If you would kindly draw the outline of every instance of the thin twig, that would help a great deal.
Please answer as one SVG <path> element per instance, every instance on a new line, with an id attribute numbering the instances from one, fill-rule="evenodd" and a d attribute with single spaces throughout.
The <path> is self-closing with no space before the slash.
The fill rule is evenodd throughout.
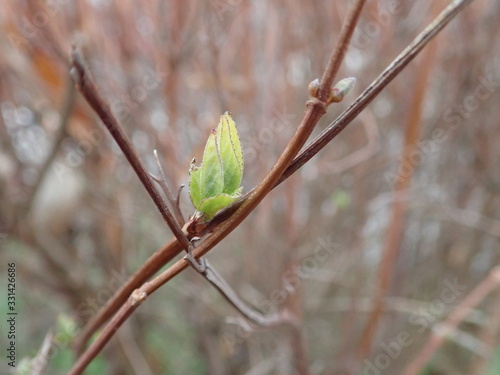
<path id="1" fill-rule="evenodd" d="M 73 345 L 76 353 L 80 354 L 85 348 L 86 343 L 95 332 L 125 303 L 133 291 L 148 280 L 162 268 L 166 264 L 174 259 L 183 249 L 179 242 L 174 237 L 161 248 L 156 251 L 153 255 L 149 257 L 146 261 L 115 293 L 89 322 L 85 326 Z"/>
<path id="2" fill-rule="evenodd" d="M 343 130 L 378 94 L 384 88 L 413 60 L 427 43 L 472 0 L 451 3 L 438 17 L 416 37 L 412 43 L 399 54 L 396 58 L 348 108 L 304 149 L 293 161 L 288 167 L 275 186 L 279 185 L 314 156 Z M 176 241 L 172 240 L 159 249 L 114 295 L 91 321 L 87 325 L 79 338 L 77 347 L 82 347 L 88 339 L 105 321 L 111 317 L 127 299 L 131 292 L 151 277 L 176 256 L 183 249 Z M 253 190 L 253 189 L 231 205 L 218 212 L 213 219 L 197 231 L 199 235 L 210 232 L 227 219 L 243 204 Z M 171 278 L 176 275 L 172 273 Z"/>
<path id="3" fill-rule="evenodd" d="M 495 293 L 490 297 L 491 299 L 489 310 L 489 315 L 487 323 L 482 327 L 481 331 L 478 335 L 478 339 L 486 348 L 485 355 L 477 356 L 473 362 L 470 371 L 471 374 L 482 374 L 486 373 L 489 363 L 496 348 L 500 330 L 500 289 L 497 289 Z"/>
<path id="4" fill-rule="evenodd" d="M 186 186 L 183 184 L 181 184 L 178 189 L 177 191 L 176 200 L 175 198 L 176 204 L 176 208 L 178 211 L 181 217 L 182 218 L 183 218 L 182 211 L 180 207 L 180 199 L 181 193 L 183 189 Z"/>
<path id="5" fill-rule="evenodd" d="M 176 219 L 181 227 L 184 223 L 184 219 L 180 210 L 179 201 L 179 194 L 175 197 L 174 197 L 167 180 L 157 150 L 153 151 L 160 175 L 160 177 L 158 180 L 153 177 L 159 184 L 168 200 L 171 207 L 173 213 Z"/>
<path id="6" fill-rule="evenodd" d="M 289 319 L 289 314 L 276 313 L 266 316 L 242 300 L 226 280 L 215 269 L 205 258 L 195 259 L 192 254 L 192 250 L 194 249 L 194 242 L 201 239 L 198 237 L 194 237 L 191 241 L 191 245 L 192 245 L 184 259 L 202 276 L 235 308 L 246 318 L 258 326 L 267 328 L 281 324 L 293 322 Z"/>
<path id="7" fill-rule="evenodd" d="M 419 374 L 438 349 L 442 346 L 447 336 L 453 332 L 456 328 L 477 305 L 482 302 L 487 295 L 500 286 L 500 266 L 496 266 L 490 272 L 487 277 L 468 294 L 455 308 L 442 323 L 439 324 L 437 330 L 433 330 L 429 339 L 422 347 L 421 351 L 415 355 L 413 360 L 408 364 L 402 373 L 404 375 L 415 375 Z"/>
<path id="8" fill-rule="evenodd" d="M 37 354 L 31 361 L 30 365 L 31 375 L 44 375 L 49 364 L 49 360 L 52 358 L 51 351 L 54 345 L 54 335 L 50 329 L 44 339 L 42 345 L 39 350 Z"/>
<path id="9" fill-rule="evenodd" d="M 94 83 L 92 78 L 88 75 L 88 69 L 79 49 L 74 45 L 72 53 L 72 66 L 71 73 L 77 87 L 90 105 L 99 116 L 102 121 L 119 146 L 154 202 L 166 222 L 179 242 L 187 250 L 189 246 L 189 241 L 170 211 L 168 207 L 156 188 L 152 179 L 149 175 L 122 127 L 112 113 L 106 100 L 102 97 Z"/>
<path id="10" fill-rule="evenodd" d="M 278 160 L 263 180 L 250 194 L 247 199 L 231 217 L 196 249 L 195 257 L 201 257 L 223 239 L 244 220 L 273 188 L 305 143 L 319 120 L 326 112 L 327 104 L 319 97 L 308 100 L 305 113 L 300 124 L 292 138 Z M 169 272 L 160 275 L 151 282 L 146 283 L 129 297 L 129 303 L 123 305 L 114 318 L 108 324 L 94 343 L 80 357 L 74 367 L 69 374 L 73 375 L 80 374 L 90 362 L 100 351 L 118 328 L 135 309 L 137 304 L 145 300 L 147 296 L 164 284 L 168 278 Z M 360 10 L 359 4 L 364 4 L 365 0 L 357 0 L 343 27 L 342 38 L 338 43 L 331 55 L 330 61 L 323 75 L 320 91 L 327 88 L 329 93 L 332 87 L 326 87 L 327 83 L 333 81 L 340 65 L 338 59 L 342 60 L 346 48 L 352 35 Z M 113 117 L 102 111 L 102 100 L 92 105 L 101 118 L 109 122 Z M 180 260 L 170 268 L 180 268 L 179 272 L 187 267 L 188 263 L 184 260 Z M 85 84 L 84 75 L 85 71 L 82 64 L 80 72 L 81 82 Z M 108 129 L 112 131 L 114 127 L 108 125 Z M 131 300 L 134 295 L 141 297 Z"/>
<path id="11" fill-rule="evenodd" d="M 29 211 L 44 180 L 46 175 L 60 150 L 60 146 L 67 133 L 67 125 L 75 103 L 76 91 L 73 83 L 70 77 L 68 77 L 67 87 L 64 93 L 64 98 L 60 112 L 60 120 L 51 151 L 41 168 L 36 182 L 32 188 L 29 198 L 25 201 L 24 212 L 29 212 Z"/>
<path id="12" fill-rule="evenodd" d="M 286 314 L 283 314 L 279 312 L 271 315 L 264 315 L 243 301 L 227 282 L 223 278 L 208 262 L 205 258 L 199 259 L 202 261 L 205 269 L 199 273 L 203 276 L 220 292 L 222 296 L 246 318 L 258 326 L 267 328 L 278 325 L 288 323 L 293 323 Z"/>

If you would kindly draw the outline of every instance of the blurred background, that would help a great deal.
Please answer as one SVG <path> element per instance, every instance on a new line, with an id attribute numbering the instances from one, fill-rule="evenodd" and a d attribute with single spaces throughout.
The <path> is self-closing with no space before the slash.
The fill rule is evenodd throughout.
<path id="1" fill-rule="evenodd" d="M 500 263 L 500 122 L 500 3 L 493 0 L 476 0 L 452 21 L 349 127 L 291 178 L 274 190 L 239 228 L 207 256 L 245 300 L 265 311 L 288 308 L 297 316 L 299 326 L 264 330 L 245 325 L 234 310 L 194 270 L 187 270 L 150 297 L 119 331 L 89 368 L 87 374 L 399 374 L 417 355 L 439 323 Z M 150 171 L 157 173 L 152 150 L 158 149 L 173 189 L 187 183 L 190 159 L 201 156 L 208 135 L 224 111 L 230 110 L 241 134 L 245 158 L 244 192 L 258 184 L 276 160 L 301 120 L 311 80 L 321 76 L 351 2 L 343 1 L 126 1 L 98 0 L 33 2 L 0 0 L 0 281 L 2 348 L 7 344 L 7 263 L 17 263 L 17 362 L 34 358 L 50 328 L 57 334 L 47 374 L 66 374 L 75 359 L 69 341 L 131 274 L 172 236 L 155 207 L 109 134 L 72 84 L 69 75 L 69 56 L 73 40 L 81 44 L 97 83 Z M 365 6 L 338 78 L 356 76 L 358 85 L 342 103 L 331 106 L 315 131 L 316 135 L 339 115 L 449 2 L 424 0 L 419 2 L 371 0 Z M 428 364 L 418 371 L 422 374 L 500 374 L 500 289 L 497 285 L 447 338 Z M 185 219 L 194 212 L 186 189 L 182 191 L 181 206 Z M 377 295 L 382 298 L 380 320 L 371 310 Z M 0 373 L 8 373 L 7 360 L 2 352 Z M 372 339 L 367 328 L 370 322 L 377 322 Z"/>

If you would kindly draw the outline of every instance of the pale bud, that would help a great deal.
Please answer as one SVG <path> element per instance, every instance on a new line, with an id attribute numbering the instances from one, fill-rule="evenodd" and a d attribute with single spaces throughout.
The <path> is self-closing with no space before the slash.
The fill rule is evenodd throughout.
<path id="1" fill-rule="evenodd" d="M 314 98 L 317 97 L 318 92 L 320 84 L 319 79 L 314 79 L 308 86 L 308 90 L 310 94 L 310 96 Z"/>
<path id="2" fill-rule="evenodd" d="M 345 78 L 341 80 L 333 87 L 330 98 L 329 97 L 329 102 L 341 102 L 346 95 L 352 90 L 355 85 L 356 81 L 356 78 L 352 77 L 348 77 L 350 78 Z"/>

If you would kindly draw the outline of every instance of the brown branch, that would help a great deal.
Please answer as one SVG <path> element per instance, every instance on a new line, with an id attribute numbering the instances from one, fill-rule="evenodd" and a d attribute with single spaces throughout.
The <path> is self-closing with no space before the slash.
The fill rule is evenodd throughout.
<path id="1" fill-rule="evenodd" d="M 279 185 L 307 162 L 340 133 L 378 94 L 382 90 L 413 60 L 428 42 L 472 0 L 466 0 L 451 4 L 408 45 L 395 59 L 346 110 L 307 146 L 293 161 L 288 167 L 275 186 Z M 127 299 L 131 292 L 151 277 L 176 256 L 182 249 L 176 241 L 171 241 L 156 252 L 115 294 L 99 312 L 94 319 L 90 321 L 77 341 L 77 348 L 82 347 L 88 339 Z M 210 232 L 230 217 L 237 210 L 253 191 L 253 189 L 231 205 L 218 212 L 211 221 L 200 226 L 196 233 L 200 235 Z"/>
<path id="2" fill-rule="evenodd" d="M 500 289 L 497 289 L 495 293 L 490 298 L 491 300 L 489 310 L 489 318 L 485 325 L 481 329 L 478 335 L 478 339 L 485 345 L 487 349 L 486 356 L 477 356 L 473 362 L 470 371 L 471 374 L 485 374 L 488 366 L 496 347 L 500 331 Z"/>
<path id="3" fill-rule="evenodd" d="M 60 112 L 60 121 L 53 145 L 50 153 L 41 168 L 36 181 L 31 190 L 29 197 L 24 204 L 24 209 L 21 211 L 29 212 L 39 190 L 52 164 L 56 158 L 59 151 L 60 151 L 60 147 L 67 133 L 67 126 L 74 107 L 76 92 L 74 85 L 70 77 L 67 77 L 67 87 L 64 93 L 64 98 Z"/>
<path id="4" fill-rule="evenodd" d="M 326 112 L 326 101 L 330 95 L 310 99 L 306 105 L 306 111 L 300 124 L 292 138 L 278 160 L 260 184 L 250 193 L 248 197 L 233 215 L 219 227 L 216 232 L 195 249 L 194 255 L 197 259 L 207 252 L 223 239 L 243 221 L 257 206 L 262 200 L 276 185 L 278 181 L 305 143 L 319 120 Z M 123 306 L 105 328 L 99 337 L 79 359 L 69 374 L 73 375 L 80 374 L 90 362 L 101 350 L 114 333 L 132 312 L 144 299 L 166 282 L 162 274 L 152 281 L 145 284 L 131 295 L 128 303 Z M 343 58 L 353 32 L 363 4 L 366 0 L 357 0 L 343 26 L 339 42 L 331 55 L 329 63 L 323 75 L 319 93 L 326 92 L 330 93 L 334 79 Z M 109 131 L 113 133 L 115 129 L 122 130 L 117 126 L 112 125 L 114 118 L 102 108 L 103 100 L 96 101 L 91 94 L 87 99 L 107 126 Z M 78 58 L 73 52 L 74 58 L 73 66 L 80 67 L 79 73 L 80 79 L 76 82 L 86 83 L 83 65 L 78 66 Z M 179 260 L 173 267 L 180 264 L 183 270 L 189 264 L 184 260 Z M 115 139 L 125 138 L 125 134 L 115 134 Z M 82 93 L 89 92 L 81 89 Z"/>
<path id="5" fill-rule="evenodd" d="M 294 325 L 294 320 L 290 318 L 290 314 L 286 314 L 285 311 L 280 311 L 268 315 L 264 315 L 241 299 L 238 295 L 225 279 L 210 265 L 206 259 L 202 258 L 203 266 L 204 270 L 199 270 L 196 266 L 194 267 L 213 287 L 217 289 L 224 298 L 248 320 L 258 326 L 268 328 L 274 326 L 285 324 L 289 324 Z"/>
<path id="6" fill-rule="evenodd" d="M 122 127 L 113 115 L 107 102 L 101 95 L 92 79 L 88 73 L 87 65 L 79 49 L 74 45 L 72 53 L 72 65 L 71 74 L 74 81 L 78 88 L 89 104 L 98 115 L 124 154 L 154 202 L 166 222 L 179 242 L 187 250 L 189 246 L 189 241 L 168 208 L 168 207 L 156 188 L 153 180 L 148 173 L 143 165 L 132 144 L 125 133 Z"/>
<path id="7" fill-rule="evenodd" d="M 320 82 L 320 85 L 318 91 L 318 99 L 322 102 L 326 103 L 331 94 L 331 89 L 334 83 L 335 77 L 343 60 L 362 9 L 366 1 L 367 0 L 357 0 L 350 9 L 345 19 L 336 45 L 334 48 Z"/>
<path id="8" fill-rule="evenodd" d="M 476 306 L 482 302 L 487 295 L 500 286 L 500 266 L 497 266 L 490 271 L 489 275 L 466 296 L 455 308 L 442 323 L 440 323 L 432 333 L 427 342 L 423 345 L 421 350 L 405 368 L 402 375 L 418 375 L 434 354 L 442 345 L 447 337 L 467 316 Z"/>
<path id="9" fill-rule="evenodd" d="M 132 275 L 115 293 L 97 313 L 86 325 L 74 343 L 74 348 L 76 353 L 81 353 L 85 348 L 86 343 L 95 332 L 125 303 L 133 291 L 148 280 L 155 274 L 167 263 L 174 259 L 183 249 L 179 242 L 173 239 L 155 252 L 141 267 L 141 268 Z"/>
<path id="10" fill-rule="evenodd" d="M 176 198 L 173 194 L 164 172 L 162 164 L 158 154 L 157 150 L 153 151 L 160 175 L 159 179 L 152 176 L 155 181 L 159 184 L 163 191 L 171 207 L 173 213 L 177 221 L 181 227 L 184 223 L 184 219 L 179 205 L 179 200 L 180 188 Z"/>

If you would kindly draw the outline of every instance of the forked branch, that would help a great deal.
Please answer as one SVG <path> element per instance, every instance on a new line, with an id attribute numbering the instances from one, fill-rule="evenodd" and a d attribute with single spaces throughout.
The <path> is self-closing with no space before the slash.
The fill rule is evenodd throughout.
<path id="1" fill-rule="evenodd" d="M 378 94 L 382 90 L 410 63 L 433 37 L 465 7 L 473 0 L 464 0 L 452 3 L 422 31 L 370 85 L 346 110 L 306 147 L 291 163 L 275 185 L 276 186 L 285 180 L 315 155 L 342 131 Z M 121 287 L 96 316 L 85 328 L 78 340 L 77 346 L 81 348 L 92 334 L 113 314 L 124 304 L 130 294 L 152 276 L 165 264 L 172 260 L 183 249 L 176 240 L 171 240 L 149 258 L 143 266 Z M 221 211 L 208 223 L 198 230 L 198 234 L 210 232 L 230 217 L 239 208 L 252 192 L 251 191 L 230 206 Z M 177 268 L 168 271 L 169 275 L 162 275 L 167 278 L 175 276 Z"/>

